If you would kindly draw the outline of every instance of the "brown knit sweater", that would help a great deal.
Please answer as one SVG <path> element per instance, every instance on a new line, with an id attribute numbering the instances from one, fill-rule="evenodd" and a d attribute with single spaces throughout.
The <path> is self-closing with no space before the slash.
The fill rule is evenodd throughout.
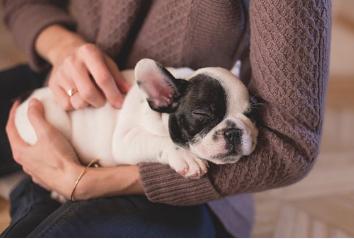
<path id="1" fill-rule="evenodd" d="M 149 57 L 159 61 L 167 66 L 188 66 L 196 69 L 207 66 L 220 66 L 230 69 L 237 58 L 243 61 L 242 80 L 247 84 L 251 94 L 256 96 L 265 104 L 262 106 L 259 142 L 254 153 L 235 164 L 219 166 L 212 165 L 207 175 L 197 180 L 186 180 L 165 165 L 155 164 L 140 164 L 140 172 L 146 194 L 150 200 L 169 204 L 182 205 L 196 204 L 218 199 L 224 196 L 246 192 L 254 192 L 288 185 L 302 179 L 311 169 L 319 152 L 319 148 L 328 76 L 331 20 L 330 11 L 330 2 L 326 0 L 252 0 L 249 7 L 246 1 L 226 0 L 157 0 L 151 1 L 133 0 L 115 1 L 93 0 L 71 0 L 76 21 L 67 12 L 67 2 L 63 0 L 4 0 L 6 22 L 12 32 L 17 43 L 27 54 L 31 67 L 38 72 L 47 64 L 35 53 L 33 45 L 36 37 L 42 29 L 51 24 L 61 24 L 81 34 L 87 41 L 95 43 L 116 60 L 121 69 L 132 68 L 140 58 Z"/>

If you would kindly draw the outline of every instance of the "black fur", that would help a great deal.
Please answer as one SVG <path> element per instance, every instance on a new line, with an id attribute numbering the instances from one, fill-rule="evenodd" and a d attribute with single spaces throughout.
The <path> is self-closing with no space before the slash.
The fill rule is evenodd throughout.
<path id="1" fill-rule="evenodd" d="M 254 97 L 250 97 L 250 101 L 251 105 L 250 106 L 245 113 L 244 111 L 243 114 L 247 117 L 254 123 L 257 125 L 260 125 L 261 123 L 261 108 L 260 106 L 264 104 L 261 99 Z"/>
<path id="2" fill-rule="evenodd" d="M 202 137 L 212 130 L 214 127 L 222 121 L 226 113 L 227 103 L 226 93 L 220 83 L 215 79 L 204 74 L 199 74 L 189 80 L 185 88 L 184 92 L 181 93 L 181 97 L 178 106 L 174 112 L 170 114 L 169 123 L 169 127 L 171 139 L 177 144 L 184 146 L 188 146 L 188 142 L 193 141 L 193 139 L 198 133 Z"/>

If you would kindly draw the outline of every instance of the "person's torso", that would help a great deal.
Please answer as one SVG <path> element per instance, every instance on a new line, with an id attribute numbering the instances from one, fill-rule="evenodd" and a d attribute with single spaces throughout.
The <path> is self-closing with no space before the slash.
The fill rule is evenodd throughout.
<path id="1" fill-rule="evenodd" d="M 234 64 L 236 52 L 245 30 L 248 7 L 242 1 L 226 0 L 215 1 L 211 0 L 188 0 L 184 1 L 166 0 L 129 0 L 119 1 L 91 0 L 85 1 L 73 0 L 71 1 L 77 20 L 77 31 L 87 40 L 96 44 L 116 60 L 121 68 L 132 68 L 140 58 L 148 57 L 158 61 L 167 66 L 178 67 L 187 66 L 195 69 L 208 66 L 218 66 L 230 69 Z"/>

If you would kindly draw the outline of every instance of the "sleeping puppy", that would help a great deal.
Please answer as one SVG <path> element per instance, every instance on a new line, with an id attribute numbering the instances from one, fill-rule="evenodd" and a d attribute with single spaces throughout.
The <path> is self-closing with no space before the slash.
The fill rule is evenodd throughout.
<path id="1" fill-rule="evenodd" d="M 118 110 L 107 103 L 101 108 L 88 107 L 87 109 L 66 112 L 57 105 L 49 88 L 37 89 L 30 97 L 39 99 L 43 103 L 46 119 L 59 130 L 74 147 L 82 163 L 87 165 L 93 158 L 100 158 L 100 166 L 112 166 L 124 164 L 137 164 L 143 162 L 157 162 L 169 165 L 180 174 L 188 178 L 198 178 L 207 172 L 208 162 L 219 164 L 236 163 L 242 156 L 251 154 L 256 145 L 258 131 L 254 122 L 247 117 L 252 109 L 247 89 L 243 83 L 229 71 L 221 68 L 203 68 L 196 71 L 186 68 L 175 69 L 171 68 L 166 69 L 160 64 L 150 59 L 143 59 L 137 63 L 135 70 L 122 71 L 124 79 L 136 83 L 126 96 L 122 109 Z M 27 117 L 28 99 L 20 105 L 16 112 L 15 123 L 21 137 L 29 144 L 35 144 L 37 140 L 36 135 Z"/>

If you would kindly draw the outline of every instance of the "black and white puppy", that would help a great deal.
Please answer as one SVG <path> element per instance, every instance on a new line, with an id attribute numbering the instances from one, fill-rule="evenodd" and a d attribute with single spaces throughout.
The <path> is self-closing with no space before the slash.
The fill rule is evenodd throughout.
<path id="1" fill-rule="evenodd" d="M 251 109 L 248 91 L 244 84 L 228 70 L 221 68 L 203 68 L 194 72 L 188 68 L 175 69 L 171 68 L 166 69 L 160 64 L 150 59 L 143 59 L 136 65 L 135 70 L 122 71 L 124 78 L 131 82 L 137 81 L 127 95 L 121 110 L 114 109 L 108 102 L 101 108 L 89 107 L 83 110 L 71 111 L 66 112 L 57 105 L 49 88 L 43 88 L 35 91 L 30 97 L 39 99 L 44 105 L 46 119 L 54 126 L 71 142 L 83 164 L 86 164 L 95 158 L 100 158 L 100 166 L 112 166 L 122 164 L 137 164 L 143 162 L 156 162 L 168 164 L 180 174 L 186 177 L 197 178 L 207 172 L 208 161 L 217 164 L 236 163 L 242 156 L 251 154 L 256 145 L 258 131 L 254 123 L 247 116 Z M 28 99 L 17 108 L 15 122 L 20 135 L 28 144 L 35 144 L 37 140 L 36 135 L 27 117 Z"/>

